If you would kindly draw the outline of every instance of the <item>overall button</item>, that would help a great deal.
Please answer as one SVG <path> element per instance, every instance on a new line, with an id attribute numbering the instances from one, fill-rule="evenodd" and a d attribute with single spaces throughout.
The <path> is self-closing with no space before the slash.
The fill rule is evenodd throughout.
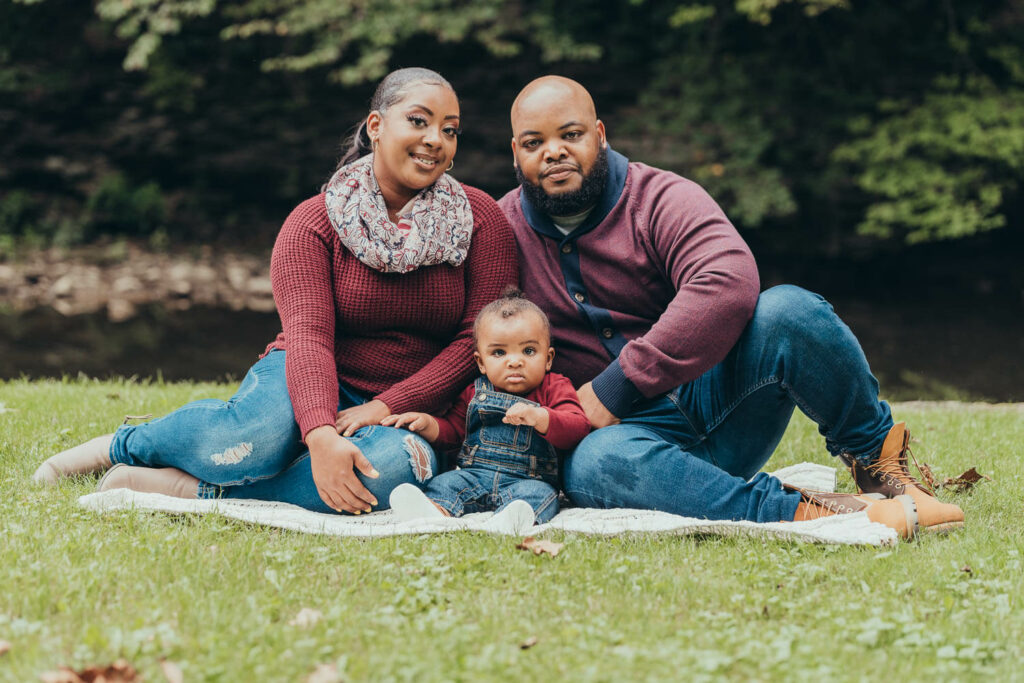
<path id="1" fill-rule="evenodd" d="M 573 296 L 576 301 L 582 304 L 585 300 L 585 296 L 582 292 L 578 292 L 573 295 Z"/>
<path id="2" fill-rule="evenodd" d="M 561 248 L 562 253 L 566 254 L 570 254 L 572 251 L 572 245 L 568 243 L 565 243 Z"/>
<path id="3" fill-rule="evenodd" d="M 477 398 L 481 401 L 485 401 L 487 398 L 487 394 L 483 392 L 482 392 L 477 395 Z"/>
<path id="4" fill-rule="evenodd" d="M 612 329 L 610 328 L 603 328 L 601 331 L 602 336 L 609 339 L 612 338 L 613 334 L 614 334 Z"/>

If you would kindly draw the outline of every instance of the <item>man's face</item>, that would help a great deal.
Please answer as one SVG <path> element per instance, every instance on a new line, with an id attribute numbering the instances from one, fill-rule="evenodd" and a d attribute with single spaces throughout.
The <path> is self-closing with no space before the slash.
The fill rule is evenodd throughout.
<path id="1" fill-rule="evenodd" d="M 585 178 L 591 173 L 606 142 L 603 123 L 596 119 L 590 102 L 573 92 L 542 90 L 516 103 L 512 116 L 513 132 L 512 146 L 517 174 L 523 182 L 535 186 L 552 199 L 579 191 L 584 185 Z"/>

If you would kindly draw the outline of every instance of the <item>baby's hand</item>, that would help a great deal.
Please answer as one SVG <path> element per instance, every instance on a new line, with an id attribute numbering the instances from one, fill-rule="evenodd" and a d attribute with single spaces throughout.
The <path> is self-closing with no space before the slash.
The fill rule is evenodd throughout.
<path id="1" fill-rule="evenodd" d="M 530 405 L 526 403 L 518 402 L 508 409 L 503 419 L 504 423 L 516 425 L 525 425 L 533 427 L 537 427 L 542 420 L 546 421 L 547 413 L 542 407 Z"/>
<path id="2" fill-rule="evenodd" d="M 407 412 L 400 414 L 392 414 L 382 419 L 380 425 L 406 429 L 420 434 L 423 438 L 432 443 L 439 437 L 439 426 L 437 420 L 429 414 L 418 412 Z"/>

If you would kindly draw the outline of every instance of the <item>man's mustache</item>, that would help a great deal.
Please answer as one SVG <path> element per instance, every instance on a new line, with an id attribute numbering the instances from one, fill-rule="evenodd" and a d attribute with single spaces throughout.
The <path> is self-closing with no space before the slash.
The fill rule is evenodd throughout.
<path id="1" fill-rule="evenodd" d="M 546 169 L 541 173 L 541 177 L 546 177 L 552 174 L 567 171 L 571 171 L 582 172 L 581 168 L 578 164 L 564 163 L 560 163 Z"/>

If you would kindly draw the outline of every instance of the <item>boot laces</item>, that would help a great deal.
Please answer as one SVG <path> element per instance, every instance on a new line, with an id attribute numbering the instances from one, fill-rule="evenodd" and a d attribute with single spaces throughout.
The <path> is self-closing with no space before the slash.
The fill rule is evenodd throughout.
<path id="1" fill-rule="evenodd" d="M 900 453 L 893 459 L 879 459 L 864 467 L 870 475 L 887 483 L 894 480 L 905 485 L 912 485 L 917 487 L 933 496 L 935 495 L 933 487 L 925 481 L 924 473 L 921 467 L 909 446 L 909 431 Z M 908 454 L 921 478 L 914 477 L 909 471 L 908 462 Z"/>

